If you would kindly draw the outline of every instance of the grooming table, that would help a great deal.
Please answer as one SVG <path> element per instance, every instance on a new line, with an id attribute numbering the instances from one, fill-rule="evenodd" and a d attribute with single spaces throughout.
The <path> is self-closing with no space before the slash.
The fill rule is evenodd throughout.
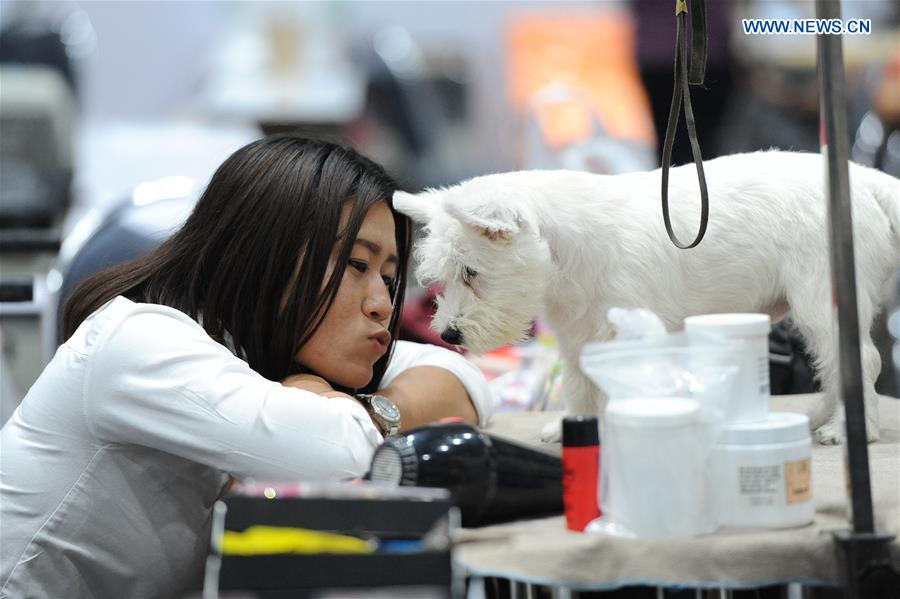
<path id="1" fill-rule="evenodd" d="M 830 531 L 851 528 L 847 518 L 843 447 L 814 445 L 812 452 L 813 499 L 816 506 L 815 522 L 805 527 L 775 530 L 724 529 L 696 538 L 660 541 L 632 540 L 601 534 L 567 531 L 563 516 L 460 530 L 453 558 L 470 576 L 503 578 L 516 582 L 583 591 L 608 589 L 636 585 L 739 589 L 793 583 L 815 586 L 840 586 L 844 567 Z M 876 532 L 897 534 L 900 523 L 900 400 L 882 396 L 879 403 L 881 440 L 868 446 Z M 497 413 L 487 431 L 519 442 L 559 450 L 558 444 L 542 444 L 539 439 L 541 426 L 562 415 L 558 412 Z M 770 403 L 773 411 L 807 412 L 816 395 L 774 396 Z M 900 539 L 891 541 L 891 562 L 900 570 Z"/>

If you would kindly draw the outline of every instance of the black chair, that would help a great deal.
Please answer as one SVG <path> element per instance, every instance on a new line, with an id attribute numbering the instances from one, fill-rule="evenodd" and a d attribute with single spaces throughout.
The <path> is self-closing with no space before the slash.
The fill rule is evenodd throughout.
<path id="1" fill-rule="evenodd" d="M 76 225 L 71 235 L 63 242 L 58 270 L 62 275 L 62 283 L 59 290 L 56 317 L 57 339 L 61 330 L 61 319 L 63 306 L 77 285 L 91 276 L 111 266 L 142 257 L 154 250 L 180 226 L 191 212 L 198 197 L 198 187 L 191 181 L 180 178 L 144 183 L 137 187 L 133 196 L 122 201 L 103 217 L 98 218 L 96 214 L 88 214 L 82 226 Z M 90 225 L 92 220 L 99 224 Z"/>

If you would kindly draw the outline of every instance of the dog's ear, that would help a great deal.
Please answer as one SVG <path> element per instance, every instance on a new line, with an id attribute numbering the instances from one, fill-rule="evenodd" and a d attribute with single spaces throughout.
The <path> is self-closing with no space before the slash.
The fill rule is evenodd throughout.
<path id="1" fill-rule="evenodd" d="M 527 219 L 513 208 L 501 204 L 479 203 L 460 203 L 448 202 L 446 208 L 449 214 L 464 224 L 474 229 L 480 234 L 492 241 L 499 242 L 509 242 L 522 230 L 529 226 Z"/>
<path id="2" fill-rule="evenodd" d="M 440 198 L 437 192 L 429 191 L 417 194 L 412 194 L 401 191 L 395 191 L 392 200 L 393 209 L 411 218 L 414 222 L 427 223 L 433 218 L 440 208 Z"/>

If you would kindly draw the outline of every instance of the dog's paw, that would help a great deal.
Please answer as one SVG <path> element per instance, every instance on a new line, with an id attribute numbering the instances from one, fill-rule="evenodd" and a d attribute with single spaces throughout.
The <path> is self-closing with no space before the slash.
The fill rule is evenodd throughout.
<path id="1" fill-rule="evenodd" d="M 813 430 L 813 435 L 817 441 L 823 445 L 840 445 L 843 434 L 842 426 L 843 419 L 842 414 L 834 414 L 825 424 Z M 878 415 L 870 410 L 866 411 L 866 441 L 873 443 L 879 439 L 880 435 L 878 429 Z"/>
<path id="2" fill-rule="evenodd" d="M 878 441 L 880 438 L 879 426 L 878 425 L 879 419 L 877 411 L 877 402 L 875 405 L 875 410 L 870 409 L 869 405 L 866 405 L 866 422 L 867 442 L 872 443 Z"/>
<path id="3" fill-rule="evenodd" d="M 880 438 L 880 434 L 877 426 L 867 425 L 867 441 L 870 443 L 877 442 Z"/>
<path id="4" fill-rule="evenodd" d="M 834 445 L 841 444 L 843 433 L 840 421 L 836 420 L 828 420 L 830 421 L 814 430 L 814 438 L 822 445 Z M 878 441 L 880 437 L 877 420 L 867 416 L 866 433 L 868 443 L 872 443 Z"/>
<path id="5" fill-rule="evenodd" d="M 562 439 L 562 420 L 555 420 L 548 423 L 541 429 L 541 441 L 548 443 L 560 443 Z"/>
<path id="6" fill-rule="evenodd" d="M 815 429 L 814 436 L 817 442 L 823 445 L 837 445 L 841 443 L 841 438 L 842 436 L 840 423 L 834 420 L 829 420 L 828 422 Z"/>

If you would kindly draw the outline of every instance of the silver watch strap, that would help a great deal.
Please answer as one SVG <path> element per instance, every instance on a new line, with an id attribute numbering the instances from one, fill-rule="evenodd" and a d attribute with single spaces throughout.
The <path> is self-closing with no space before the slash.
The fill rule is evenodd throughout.
<path id="1" fill-rule="evenodd" d="M 384 437 L 394 436 L 399 432 L 400 422 L 392 422 L 382 417 L 374 408 L 373 402 L 376 395 L 360 393 L 355 396 L 362 401 L 371 417 L 373 421 Z M 379 396 L 388 401 L 384 396 Z"/>

